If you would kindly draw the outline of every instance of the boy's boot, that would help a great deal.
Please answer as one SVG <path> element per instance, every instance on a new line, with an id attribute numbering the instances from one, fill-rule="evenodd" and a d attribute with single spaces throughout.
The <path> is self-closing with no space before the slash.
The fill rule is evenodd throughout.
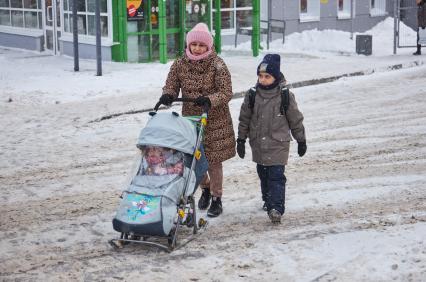
<path id="1" fill-rule="evenodd" d="M 210 207 L 207 212 L 207 216 L 211 217 L 215 217 L 219 216 L 222 212 L 223 211 L 221 199 L 220 197 L 213 197 L 212 200 Z"/>
<path id="2" fill-rule="evenodd" d="M 412 54 L 414 55 L 421 55 L 421 45 L 417 45 L 417 51 Z"/>
<path id="3" fill-rule="evenodd" d="M 198 207 L 200 210 L 204 210 L 208 208 L 210 204 L 211 196 L 210 190 L 208 186 L 207 188 L 202 188 L 202 194 L 198 202 Z"/>
<path id="4" fill-rule="evenodd" d="M 270 219 L 273 224 L 279 224 L 281 222 L 281 218 L 282 216 L 280 212 L 274 209 L 271 209 L 268 213 L 268 215 Z"/>

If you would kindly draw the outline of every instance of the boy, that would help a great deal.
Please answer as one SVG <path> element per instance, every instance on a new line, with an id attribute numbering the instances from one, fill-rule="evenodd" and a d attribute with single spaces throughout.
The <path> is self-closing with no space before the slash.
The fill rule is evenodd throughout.
<path id="1" fill-rule="evenodd" d="M 246 137 L 248 137 L 252 152 L 252 160 L 257 163 L 257 171 L 261 184 L 262 198 L 265 202 L 263 207 L 268 213 L 270 220 L 275 224 L 280 223 L 285 210 L 285 188 L 286 178 L 284 174 L 284 170 L 288 160 L 291 137 L 289 132 L 298 141 L 298 153 L 301 158 L 307 151 L 305 131 L 303 124 L 303 115 L 298 109 L 294 94 L 284 87 L 286 82 L 280 70 L 280 54 L 267 54 L 257 69 L 258 81 L 255 88 L 246 95 L 240 111 L 238 131 L 237 150 L 239 157 L 244 158 Z"/>

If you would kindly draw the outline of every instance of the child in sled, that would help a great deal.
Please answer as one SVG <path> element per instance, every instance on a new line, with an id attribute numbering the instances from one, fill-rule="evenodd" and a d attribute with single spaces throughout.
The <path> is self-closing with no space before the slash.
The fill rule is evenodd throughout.
<path id="1" fill-rule="evenodd" d="M 145 146 L 141 148 L 141 152 L 144 160 L 142 167 L 142 174 L 147 175 L 152 175 L 157 176 L 161 175 L 174 174 L 183 175 L 183 154 L 175 150 L 167 148 L 155 146 Z"/>
<path id="2" fill-rule="evenodd" d="M 273 224 L 281 223 L 281 218 L 285 211 L 285 187 L 286 179 L 284 172 L 288 160 L 291 135 L 298 141 L 298 153 L 301 158 L 307 151 L 305 132 L 302 113 L 298 109 L 294 94 L 285 87 L 285 79 L 280 70 L 280 54 L 267 54 L 257 68 L 258 80 L 256 86 L 249 91 L 245 98 L 240 110 L 237 143 L 237 154 L 243 159 L 245 155 L 245 144 L 247 137 L 252 150 L 252 159 L 257 165 L 257 172 L 260 179 L 262 198 L 264 202 L 264 208 Z"/>

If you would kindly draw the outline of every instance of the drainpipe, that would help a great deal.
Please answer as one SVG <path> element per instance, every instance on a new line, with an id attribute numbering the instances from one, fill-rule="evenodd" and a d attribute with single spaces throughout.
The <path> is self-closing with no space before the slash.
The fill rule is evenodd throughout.
<path id="1" fill-rule="evenodd" d="M 215 48 L 216 51 L 219 55 L 221 52 L 221 4 L 220 6 L 221 2 L 220 0 L 216 0 L 214 1 L 215 5 L 215 11 L 216 9 L 215 16 L 215 26 L 214 24 L 215 36 L 214 40 Z"/>
<path id="2" fill-rule="evenodd" d="M 253 56 L 256 57 L 259 55 L 260 35 L 260 0 L 252 0 L 252 40 L 251 44 Z"/>
<path id="3" fill-rule="evenodd" d="M 166 21 L 166 5 L 165 0 L 160 0 L 158 1 L 159 9 L 159 44 L 160 62 L 164 64 L 167 63 L 167 42 Z"/>

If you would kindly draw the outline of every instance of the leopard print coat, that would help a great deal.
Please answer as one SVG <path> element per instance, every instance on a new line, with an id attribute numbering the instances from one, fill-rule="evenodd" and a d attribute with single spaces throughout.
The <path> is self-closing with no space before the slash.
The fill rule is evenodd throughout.
<path id="1" fill-rule="evenodd" d="M 231 76 L 226 65 L 222 59 L 213 51 L 208 57 L 199 61 L 192 61 L 185 55 L 174 62 L 171 67 L 163 90 L 163 94 L 169 94 L 176 98 L 181 90 L 183 98 L 196 98 L 201 95 L 208 96 L 211 102 L 211 108 L 208 114 L 208 123 L 206 127 L 204 143 L 205 152 L 209 163 L 220 163 L 235 156 L 235 138 L 231 116 L 228 104 L 233 95 L 232 91 Z M 182 116 L 202 115 L 202 111 L 201 107 L 196 106 L 191 103 L 184 103 L 182 109 Z"/>

